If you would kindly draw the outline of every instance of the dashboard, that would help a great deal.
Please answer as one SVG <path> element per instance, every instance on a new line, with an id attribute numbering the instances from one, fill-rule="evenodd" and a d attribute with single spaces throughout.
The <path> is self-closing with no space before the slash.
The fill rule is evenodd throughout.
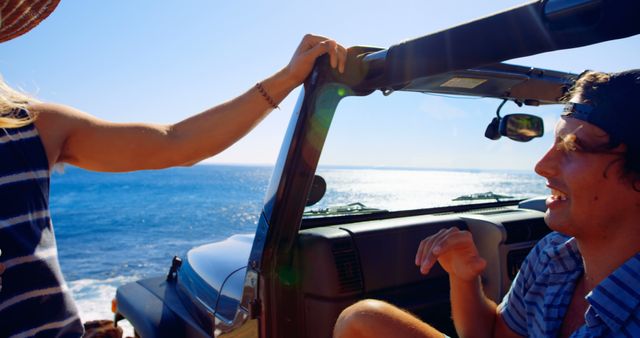
<path id="1" fill-rule="evenodd" d="M 415 254 L 421 240 L 444 228 L 457 227 L 471 232 L 480 254 L 488 263 L 482 277 L 485 294 L 498 303 L 509 288 L 522 262 L 535 243 L 550 231 L 544 222 L 543 214 L 538 203 L 516 206 L 476 210 L 471 212 L 403 217 L 364 221 L 300 230 L 294 260 L 295 268 L 300 274 L 299 290 L 302 294 L 300 308 L 304 309 L 307 337 L 331 337 L 331 331 L 338 315 L 344 308 L 361 299 L 372 298 L 384 300 L 409 311 L 451 336 L 455 336 L 450 312 L 448 275 L 438 264 L 425 277 L 414 263 Z"/>

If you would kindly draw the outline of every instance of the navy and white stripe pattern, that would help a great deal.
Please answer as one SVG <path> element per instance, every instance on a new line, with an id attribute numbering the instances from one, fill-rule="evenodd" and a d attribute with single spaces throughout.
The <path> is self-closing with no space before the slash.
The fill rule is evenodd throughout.
<path id="1" fill-rule="evenodd" d="M 553 232 L 541 240 L 534 248 L 524 262 L 510 290 L 499 307 L 505 322 L 515 332 L 526 337 L 557 337 L 576 285 L 584 270 L 581 257 L 575 239 Z M 589 306 L 585 316 L 585 324 L 572 334 L 571 338 L 594 337 L 640 337 L 640 272 L 640 252 L 616 270 L 586 296 Z"/>
<path id="2" fill-rule="evenodd" d="M 48 207 L 49 193 L 49 173 L 47 157 L 37 131 L 32 124 L 21 128 L 0 129 L 0 247 L 1 251 L 0 262 L 6 269 L 2 276 L 2 289 L 0 289 L 0 337 L 14 338 L 31 337 L 80 337 L 83 333 L 82 325 L 75 306 L 62 276 L 58 262 L 56 244 Z"/>

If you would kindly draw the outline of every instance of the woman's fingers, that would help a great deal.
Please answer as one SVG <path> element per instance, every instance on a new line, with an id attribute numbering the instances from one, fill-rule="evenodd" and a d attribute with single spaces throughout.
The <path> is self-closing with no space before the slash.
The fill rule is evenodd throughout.
<path id="1" fill-rule="evenodd" d="M 347 57 L 348 52 L 346 48 L 339 44 L 337 44 L 338 65 L 338 70 L 340 73 L 344 73 Z"/>
<path id="2" fill-rule="evenodd" d="M 330 63 L 333 68 L 337 68 L 340 72 L 344 72 L 347 54 L 347 50 L 335 41 L 322 36 L 307 34 L 301 41 L 292 58 L 288 66 L 289 73 L 296 84 L 300 83 L 307 77 L 315 62 L 316 58 L 326 53 L 329 54 Z"/>
<path id="3" fill-rule="evenodd" d="M 312 41 L 307 44 L 308 47 L 310 47 L 306 52 L 305 56 L 311 58 L 311 61 L 313 61 L 318 57 L 326 53 L 329 54 L 331 68 L 337 68 L 342 74 L 346 61 L 347 50 L 342 46 L 338 44 L 335 40 L 330 39 L 318 40 L 317 36 L 313 36 Z"/>

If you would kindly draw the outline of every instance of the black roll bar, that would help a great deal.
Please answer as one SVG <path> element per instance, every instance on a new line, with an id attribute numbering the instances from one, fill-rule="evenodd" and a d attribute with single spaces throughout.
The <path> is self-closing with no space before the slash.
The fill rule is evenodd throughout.
<path id="1" fill-rule="evenodd" d="M 578 47 L 615 39 L 627 37 L 640 33 L 640 20 L 636 17 L 640 11 L 640 0 L 544 0 L 534 2 L 457 26 L 446 30 L 396 44 L 387 49 L 371 53 L 362 58 L 368 72 L 359 86 L 362 90 L 371 89 L 400 89 L 415 79 L 457 70 L 467 69 L 512 59 L 551 51 Z"/>

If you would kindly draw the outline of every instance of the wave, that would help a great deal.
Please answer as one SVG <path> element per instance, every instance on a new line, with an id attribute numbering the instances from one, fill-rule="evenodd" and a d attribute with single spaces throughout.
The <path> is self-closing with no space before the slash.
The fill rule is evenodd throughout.
<path id="1" fill-rule="evenodd" d="M 68 282 L 68 285 L 78 308 L 80 316 L 83 322 L 93 320 L 106 319 L 113 320 L 114 315 L 111 311 L 111 300 L 115 297 L 116 289 L 122 285 L 140 279 L 140 276 L 120 276 L 103 280 L 93 279 L 82 279 Z M 133 337 L 133 328 L 128 321 L 124 320 L 118 323 L 118 326 L 122 327 L 124 332 L 124 337 Z"/>

